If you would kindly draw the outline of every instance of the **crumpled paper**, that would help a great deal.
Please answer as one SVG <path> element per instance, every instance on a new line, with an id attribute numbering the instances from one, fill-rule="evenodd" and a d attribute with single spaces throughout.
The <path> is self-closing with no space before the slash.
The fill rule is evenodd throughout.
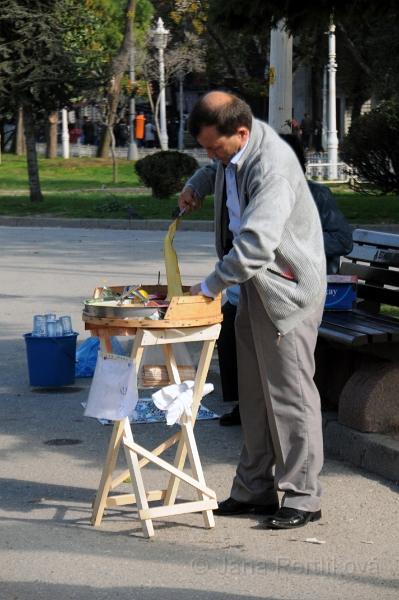
<path id="1" fill-rule="evenodd" d="M 192 415 L 191 407 L 193 400 L 193 393 L 194 381 L 188 380 L 180 384 L 174 384 L 167 386 L 151 395 L 155 405 L 161 410 L 166 410 L 166 421 L 168 425 L 173 425 L 177 423 L 181 425 L 189 419 Z M 213 391 L 214 387 L 213 384 L 205 384 L 203 390 L 202 397 Z"/>

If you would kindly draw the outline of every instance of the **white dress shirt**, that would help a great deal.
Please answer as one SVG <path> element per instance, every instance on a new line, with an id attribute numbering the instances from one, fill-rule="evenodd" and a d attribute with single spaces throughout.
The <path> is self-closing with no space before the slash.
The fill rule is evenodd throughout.
<path id="1" fill-rule="evenodd" d="M 235 154 L 225 168 L 225 177 L 227 201 L 226 205 L 228 209 L 229 219 L 229 229 L 233 234 L 233 238 L 238 236 L 240 228 L 240 204 L 237 187 L 236 173 L 237 163 L 247 147 L 249 140 L 249 138 L 244 147 Z M 215 297 L 208 289 L 204 281 L 201 285 L 202 293 L 207 296 L 215 298 Z"/>

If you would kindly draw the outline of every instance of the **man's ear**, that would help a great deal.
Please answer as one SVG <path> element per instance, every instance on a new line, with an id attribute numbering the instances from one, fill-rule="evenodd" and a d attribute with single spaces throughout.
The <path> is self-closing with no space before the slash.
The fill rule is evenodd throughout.
<path id="1" fill-rule="evenodd" d="M 249 136 L 249 132 L 250 133 L 248 128 L 244 126 L 241 126 L 237 128 L 237 135 L 239 135 L 241 139 L 241 140 L 246 142 Z"/>

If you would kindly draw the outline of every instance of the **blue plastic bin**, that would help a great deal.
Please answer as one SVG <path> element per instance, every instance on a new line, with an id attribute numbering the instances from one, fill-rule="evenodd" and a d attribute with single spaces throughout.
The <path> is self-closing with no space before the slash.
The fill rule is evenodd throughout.
<path id="1" fill-rule="evenodd" d="M 78 333 L 74 333 L 58 337 L 32 337 L 31 333 L 24 334 L 26 345 L 28 366 L 30 385 L 38 387 L 55 387 L 71 385 L 75 383 L 75 374 L 76 340 Z"/>

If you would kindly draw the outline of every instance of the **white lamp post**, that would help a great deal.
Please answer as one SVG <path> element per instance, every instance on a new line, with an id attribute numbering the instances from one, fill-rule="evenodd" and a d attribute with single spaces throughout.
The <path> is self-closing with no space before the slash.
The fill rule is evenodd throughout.
<path id="1" fill-rule="evenodd" d="M 336 59 L 335 36 L 335 26 L 331 21 L 329 29 L 329 60 L 328 69 L 329 73 L 328 106 L 328 161 L 330 164 L 330 178 L 333 180 L 338 178 L 338 169 L 337 165 L 338 159 L 338 141 L 336 123 L 336 75 L 337 65 L 335 59 Z"/>
<path id="2" fill-rule="evenodd" d="M 322 146 L 324 151 L 327 147 L 327 67 L 325 65 L 323 73 L 323 81 L 322 96 L 323 100 L 322 129 Z"/>
<path id="3" fill-rule="evenodd" d="M 64 159 L 68 159 L 69 157 L 69 142 L 68 119 L 68 113 L 67 109 L 63 108 L 61 112 L 62 112 L 62 132 L 61 136 L 62 146 L 62 155 Z"/>
<path id="4" fill-rule="evenodd" d="M 180 68 L 178 73 L 179 85 L 179 105 L 180 121 L 179 128 L 178 145 L 178 149 L 184 149 L 184 135 L 183 112 L 183 87 L 184 71 Z"/>
<path id="5" fill-rule="evenodd" d="M 128 160 L 138 160 L 138 153 L 137 144 L 135 138 L 135 102 L 133 94 L 130 99 L 129 106 L 129 136 L 128 157 L 127 155 Z M 134 84 L 135 80 L 134 67 L 134 46 L 132 46 L 130 57 L 130 66 L 129 75 L 130 81 Z"/>
<path id="6" fill-rule="evenodd" d="M 165 94 L 164 71 L 164 49 L 167 47 L 169 31 L 164 28 L 163 20 L 159 18 L 157 23 L 157 27 L 154 32 L 154 43 L 159 52 L 159 65 L 160 77 L 159 81 L 160 93 L 160 142 L 162 150 L 168 150 L 168 138 L 166 124 L 166 111 Z"/>
<path id="7" fill-rule="evenodd" d="M 292 37 L 288 35 L 284 29 L 284 22 L 280 21 L 276 29 L 271 29 L 270 54 L 269 97 L 269 125 L 278 133 L 289 133 L 290 129 L 289 123 L 292 121 Z"/>

